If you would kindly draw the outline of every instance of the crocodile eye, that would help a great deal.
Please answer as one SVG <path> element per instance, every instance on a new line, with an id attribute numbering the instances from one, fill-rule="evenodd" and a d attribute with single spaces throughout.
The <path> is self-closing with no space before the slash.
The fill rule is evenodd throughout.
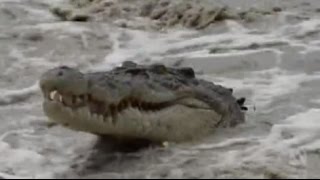
<path id="1" fill-rule="evenodd" d="M 68 70 L 72 69 L 71 68 L 67 66 L 62 66 L 58 69 L 60 69 L 57 75 L 60 76 L 61 76 L 65 73 L 62 71 Z"/>

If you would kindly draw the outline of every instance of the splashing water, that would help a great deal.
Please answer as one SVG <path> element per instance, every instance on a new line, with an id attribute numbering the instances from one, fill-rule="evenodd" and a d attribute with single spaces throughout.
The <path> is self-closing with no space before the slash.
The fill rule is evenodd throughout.
<path id="1" fill-rule="evenodd" d="M 320 96 L 318 92 L 320 85 L 320 64 L 318 58 L 320 54 L 320 21 L 314 16 L 303 19 L 294 11 L 283 11 L 269 25 L 248 27 L 230 19 L 223 24 L 225 31 L 218 33 L 204 33 L 188 29 L 174 29 L 167 32 L 155 32 L 122 28 L 105 23 L 79 23 L 58 21 L 48 10 L 50 4 L 63 1 L 42 1 L 0 0 L 0 51 L 1 57 L 0 68 L 1 72 L 0 91 L 0 178 L 53 178 L 62 177 L 125 178 L 129 177 L 154 178 L 231 178 L 235 177 L 252 178 L 309 178 L 318 176 L 317 171 L 311 168 L 320 165 L 320 158 L 310 160 L 310 156 L 318 156 L 320 145 Z M 99 164 L 103 170 L 98 168 L 86 169 L 84 166 L 93 150 L 95 137 L 89 134 L 73 131 L 59 127 L 48 128 L 46 124 L 47 119 L 42 112 L 40 95 L 37 82 L 41 73 L 54 66 L 63 64 L 77 67 L 85 71 L 109 70 L 127 60 L 143 63 L 161 62 L 171 65 L 180 61 L 180 65 L 194 67 L 199 78 L 203 78 L 235 89 L 236 96 L 246 96 L 249 108 L 246 123 L 236 128 L 218 132 L 202 142 L 194 144 L 173 145 L 164 150 L 152 149 L 134 154 L 99 154 L 106 162 Z M 297 18 L 297 23 L 289 23 L 290 18 Z M 83 174 L 79 175 L 78 168 Z"/>

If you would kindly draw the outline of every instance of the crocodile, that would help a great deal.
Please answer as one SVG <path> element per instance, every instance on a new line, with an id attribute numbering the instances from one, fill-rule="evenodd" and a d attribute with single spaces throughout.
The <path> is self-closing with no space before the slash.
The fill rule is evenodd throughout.
<path id="1" fill-rule="evenodd" d="M 108 71 L 94 72 L 82 72 L 76 68 L 63 65 L 46 70 L 40 77 L 39 85 L 43 96 L 42 108 L 49 120 L 73 130 L 99 135 L 103 135 L 125 139 L 140 139 L 152 142 L 182 142 L 195 140 L 211 134 L 218 128 L 234 127 L 239 124 L 245 122 L 245 97 L 236 98 L 233 94 L 233 89 L 221 86 L 209 81 L 196 77 L 194 69 L 190 67 L 172 67 L 159 63 L 155 63 L 147 65 L 138 64 L 132 61 L 125 61 L 120 65 Z"/>

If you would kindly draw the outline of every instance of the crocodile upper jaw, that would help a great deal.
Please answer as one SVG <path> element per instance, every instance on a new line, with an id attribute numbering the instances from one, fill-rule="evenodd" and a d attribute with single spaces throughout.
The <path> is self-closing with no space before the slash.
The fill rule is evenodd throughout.
<path id="1" fill-rule="evenodd" d="M 128 105 L 122 109 L 118 107 L 114 107 L 109 110 L 107 115 L 94 112 L 90 108 L 90 98 L 85 98 L 88 102 L 82 102 L 83 105 L 79 106 L 79 105 L 70 106 L 65 103 L 64 97 L 54 90 L 49 97 L 44 99 L 43 106 L 44 112 L 51 120 L 68 127 L 72 129 L 97 134 L 111 135 L 121 137 L 126 137 L 148 139 L 154 141 L 176 141 L 174 142 L 184 141 L 197 138 L 206 134 L 210 133 L 218 122 L 213 120 L 222 120 L 221 116 L 211 109 L 207 108 L 196 107 L 196 105 L 201 103 L 194 99 L 183 99 L 181 104 L 177 103 L 167 104 L 167 106 L 149 108 L 145 105 L 128 101 Z M 78 98 L 73 102 L 80 102 Z M 195 106 L 191 108 L 190 104 L 195 104 Z M 190 106 L 183 105 L 183 103 L 187 104 Z"/>

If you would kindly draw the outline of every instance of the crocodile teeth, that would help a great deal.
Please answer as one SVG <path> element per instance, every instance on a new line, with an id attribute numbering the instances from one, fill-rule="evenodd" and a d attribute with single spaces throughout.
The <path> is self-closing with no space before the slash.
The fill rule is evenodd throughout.
<path id="1" fill-rule="evenodd" d="M 82 99 L 78 97 L 76 97 L 76 104 L 78 104 L 82 103 Z"/>
<path id="2" fill-rule="evenodd" d="M 50 92 L 49 98 L 51 99 L 49 100 L 54 100 L 55 97 L 57 93 L 56 89 L 55 91 Z"/>
<path id="3" fill-rule="evenodd" d="M 53 100 L 59 102 L 60 101 L 61 103 L 60 98 L 61 100 L 61 95 L 57 92 L 55 93 L 54 94 Z"/>
<path id="4" fill-rule="evenodd" d="M 63 102 L 63 98 L 60 94 L 58 97 L 59 102 L 63 103 L 61 102 Z"/>
<path id="5" fill-rule="evenodd" d="M 63 97 L 55 90 L 51 92 L 50 91 L 49 98 L 51 100 L 57 101 L 62 103 L 63 101 Z"/>

